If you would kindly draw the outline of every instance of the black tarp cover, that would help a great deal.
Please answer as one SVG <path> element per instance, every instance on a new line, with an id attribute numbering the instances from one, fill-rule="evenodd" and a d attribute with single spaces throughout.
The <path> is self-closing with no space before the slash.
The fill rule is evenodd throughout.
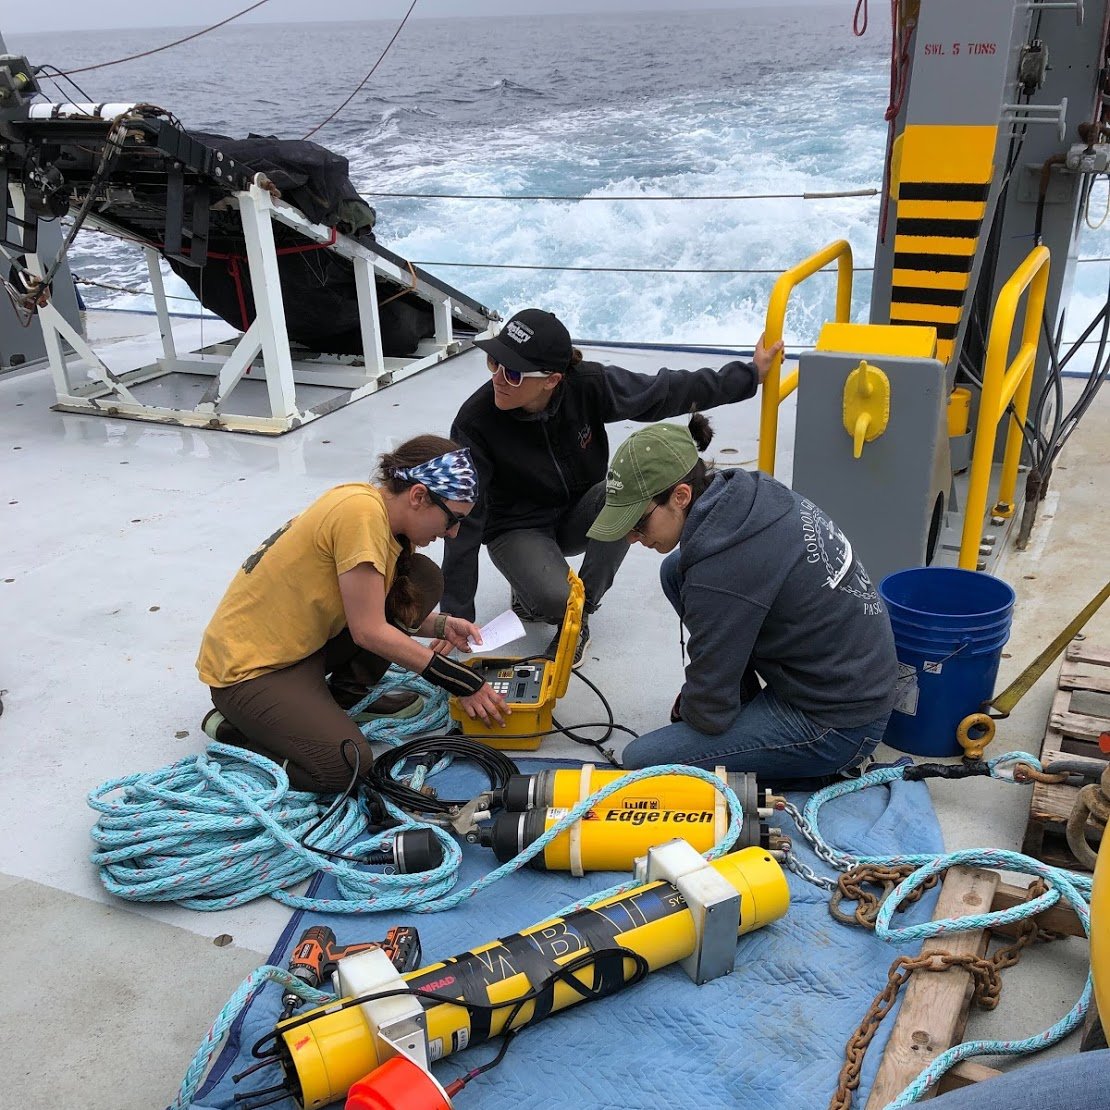
<path id="1" fill-rule="evenodd" d="M 286 200 L 311 220 L 368 244 L 374 243 L 375 211 L 358 193 L 350 180 L 347 159 L 313 142 L 254 135 L 242 139 L 191 131 L 191 136 L 251 171 L 264 173 Z M 320 249 L 296 231 L 275 222 L 274 231 L 289 340 L 316 351 L 335 354 L 363 354 L 353 264 L 331 251 Z M 246 330 L 256 315 L 239 216 L 225 220 L 213 211 L 207 264 L 199 269 L 172 258 L 167 260 L 172 270 L 186 282 L 204 306 L 237 328 Z M 395 298 L 399 287 L 379 279 L 378 294 L 384 354 L 395 358 L 413 354 L 419 340 L 435 333 L 431 307 L 412 294 Z"/>

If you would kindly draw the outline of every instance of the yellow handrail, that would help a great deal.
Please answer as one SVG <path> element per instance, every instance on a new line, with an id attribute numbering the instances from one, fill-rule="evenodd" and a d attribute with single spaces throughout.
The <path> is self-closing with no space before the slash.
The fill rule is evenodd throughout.
<path id="1" fill-rule="evenodd" d="M 986 355 L 958 566 L 965 569 L 976 570 L 998 426 L 1012 399 L 1016 417 L 1009 426 L 995 513 L 1004 517 L 1012 514 L 1022 443 L 1021 427 L 1026 420 L 1049 275 L 1050 253 L 1046 247 L 1038 246 L 1031 251 L 1000 291 L 994 310 Z M 1006 362 L 1020 298 L 1028 288 L 1021 342 L 1018 352 L 1007 367 Z"/>
<path id="2" fill-rule="evenodd" d="M 838 261 L 838 275 L 835 318 L 836 323 L 849 322 L 853 277 L 852 246 L 845 240 L 838 240 L 782 274 L 776 282 L 769 301 L 764 332 L 764 345 L 769 348 L 782 338 L 788 300 L 795 287 L 834 260 Z M 798 374 L 796 369 L 780 382 L 782 356 L 780 352 L 774 359 L 762 387 L 758 464 L 760 470 L 773 476 L 776 455 L 779 405 L 797 388 Z"/>

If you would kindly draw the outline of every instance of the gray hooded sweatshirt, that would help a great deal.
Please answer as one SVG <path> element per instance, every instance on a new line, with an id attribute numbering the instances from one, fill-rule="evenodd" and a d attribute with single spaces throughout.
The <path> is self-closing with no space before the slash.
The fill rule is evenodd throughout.
<path id="1" fill-rule="evenodd" d="M 740 711 L 741 679 L 750 662 L 770 689 L 823 727 L 849 727 L 867 724 L 891 711 L 898 667 L 888 613 L 849 541 L 819 507 L 763 473 L 733 469 L 716 474 L 690 511 L 682 534 L 679 566 L 683 620 L 689 632 L 689 659 L 681 701 L 681 718 L 699 731 L 717 735 L 729 727 Z"/>

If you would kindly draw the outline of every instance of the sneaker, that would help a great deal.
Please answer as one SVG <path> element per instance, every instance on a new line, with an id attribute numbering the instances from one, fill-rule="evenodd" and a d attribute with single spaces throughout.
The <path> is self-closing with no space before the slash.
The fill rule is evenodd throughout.
<path id="1" fill-rule="evenodd" d="M 591 643 L 587 616 L 583 614 L 581 625 L 572 663 L 572 669 L 578 669 L 584 661 L 586 651 Z M 556 658 L 562 631 L 561 624 L 556 630 L 542 657 L 553 660 Z"/>
<path id="2" fill-rule="evenodd" d="M 213 707 L 202 719 L 201 728 L 202 732 L 214 741 L 235 745 L 239 745 L 244 738 L 238 729 L 227 720 L 221 712 Z"/>
<path id="3" fill-rule="evenodd" d="M 400 689 L 383 694 L 356 713 L 350 714 L 354 723 L 363 724 L 383 719 L 404 720 L 414 717 L 423 711 L 426 699 L 413 691 Z"/>

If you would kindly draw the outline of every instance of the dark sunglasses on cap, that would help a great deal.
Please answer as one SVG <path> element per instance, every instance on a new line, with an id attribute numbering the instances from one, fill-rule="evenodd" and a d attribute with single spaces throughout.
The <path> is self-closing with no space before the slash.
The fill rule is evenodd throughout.
<path id="1" fill-rule="evenodd" d="M 487 367 L 494 376 L 500 371 L 505 382 L 510 386 L 519 388 L 524 378 L 544 378 L 550 376 L 550 371 L 541 371 L 523 372 L 509 369 L 502 364 L 495 361 L 492 357 L 487 355 Z"/>

